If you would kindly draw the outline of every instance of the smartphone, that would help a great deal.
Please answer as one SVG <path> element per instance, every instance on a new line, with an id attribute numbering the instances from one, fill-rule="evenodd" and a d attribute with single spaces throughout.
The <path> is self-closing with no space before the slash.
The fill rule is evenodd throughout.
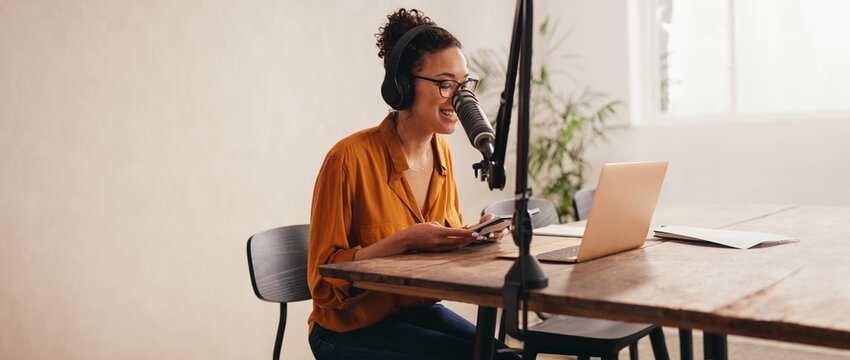
<path id="1" fill-rule="evenodd" d="M 470 228 L 471 229 L 477 232 L 482 236 L 489 236 L 489 234 L 499 231 L 510 226 L 512 221 L 512 217 L 497 217 L 480 224 L 476 225 Z"/>

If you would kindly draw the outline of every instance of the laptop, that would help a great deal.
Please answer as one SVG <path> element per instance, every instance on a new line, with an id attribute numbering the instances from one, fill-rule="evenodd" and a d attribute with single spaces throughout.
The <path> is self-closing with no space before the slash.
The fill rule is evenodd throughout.
<path id="1" fill-rule="evenodd" d="M 657 162 L 617 163 L 606 164 L 603 166 L 580 245 L 534 254 L 541 261 L 574 263 L 586 261 L 640 247 L 644 244 L 649 230 L 650 222 L 656 206 L 668 164 L 665 160 Z"/>

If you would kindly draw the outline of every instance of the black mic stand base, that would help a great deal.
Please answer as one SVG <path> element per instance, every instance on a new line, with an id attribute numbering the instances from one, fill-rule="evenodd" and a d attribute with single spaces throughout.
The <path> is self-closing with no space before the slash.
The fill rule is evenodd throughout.
<path id="1" fill-rule="evenodd" d="M 542 269 L 540 264 L 536 257 L 529 254 L 525 254 L 518 257 L 506 275 L 504 280 L 519 283 L 524 280 L 525 282 L 525 288 L 528 290 L 544 288 L 548 286 L 548 278 Z"/>
<path id="2" fill-rule="evenodd" d="M 503 290 L 504 314 L 504 325 L 507 333 L 511 336 L 520 340 L 524 340 L 524 331 L 527 327 L 527 314 L 528 316 L 527 302 L 528 290 L 544 288 L 548 286 L 548 278 L 543 271 L 537 259 L 529 254 L 520 254 L 506 275 Z M 524 326 L 520 327 L 518 315 L 519 301 L 523 301 L 523 322 Z"/>

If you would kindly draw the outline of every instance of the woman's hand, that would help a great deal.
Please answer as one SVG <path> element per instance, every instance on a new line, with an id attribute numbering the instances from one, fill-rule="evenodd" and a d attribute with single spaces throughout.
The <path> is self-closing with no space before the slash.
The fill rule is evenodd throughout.
<path id="1" fill-rule="evenodd" d="M 443 226 L 437 222 L 415 224 L 371 245 L 365 247 L 355 253 L 354 260 L 359 260 L 397 254 L 409 251 L 437 252 L 453 250 L 465 246 L 479 237 L 478 233 L 470 229 L 460 229 Z"/>
<path id="2" fill-rule="evenodd" d="M 494 232 L 488 235 L 480 236 L 475 241 L 484 242 L 495 242 L 500 241 L 504 236 L 510 232 L 510 227 Z M 478 224 L 480 224 L 490 220 L 497 217 L 493 214 L 486 214 L 481 217 Z"/>
<path id="3" fill-rule="evenodd" d="M 415 224 L 399 232 L 398 235 L 403 233 L 407 250 L 436 252 L 453 250 L 464 246 L 468 244 L 478 237 L 479 234 L 469 229 L 460 229 L 443 226 L 435 221 Z"/>

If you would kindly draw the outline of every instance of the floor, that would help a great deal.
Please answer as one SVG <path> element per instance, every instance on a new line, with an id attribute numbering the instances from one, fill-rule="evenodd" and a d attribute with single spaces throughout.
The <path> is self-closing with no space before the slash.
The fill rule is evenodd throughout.
<path id="1" fill-rule="evenodd" d="M 735 336 L 728 336 L 728 351 L 729 359 L 769 359 L 782 360 L 786 359 L 829 360 L 850 360 L 850 350 L 841 350 L 819 347 Z M 678 329 L 664 328 L 665 335 L 668 351 L 671 359 L 680 359 L 678 336 Z M 649 340 L 647 336 L 638 343 L 639 359 L 654 359 Z M 694 353 L 694 360 L 703 359 L 702 352 L 702 336 L 700 331 L 693 331 Z M 575 359 L 575 357 L 543 354 L 536 357 L 540 360 L 569 359 Z M 620 360 L 629 360 L 629 353 L 627 348 L 620 352 Z M 522 344 L 509 338 L 508 345 L 512 347 L 518 347 Z"/>

